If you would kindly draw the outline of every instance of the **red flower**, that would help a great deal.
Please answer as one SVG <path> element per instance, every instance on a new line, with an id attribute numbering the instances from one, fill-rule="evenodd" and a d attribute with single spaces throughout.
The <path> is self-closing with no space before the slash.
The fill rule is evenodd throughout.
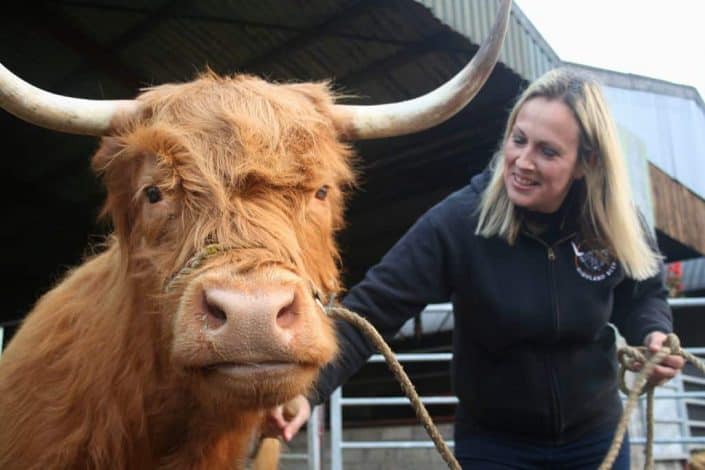
<path id="1" fill-rule="evenodd" d="M 670 298 L 671 297 L 677 297 L 681 295 L 683 290 L 682 282 L 682 262 L 677 261 L 667 265 L 666 277 L 665 281 L 668 288 Z"/>

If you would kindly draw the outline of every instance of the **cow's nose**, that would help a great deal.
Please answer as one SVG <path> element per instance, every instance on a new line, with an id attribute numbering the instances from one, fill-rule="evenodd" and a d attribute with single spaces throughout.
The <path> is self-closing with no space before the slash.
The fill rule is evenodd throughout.
<path id="1" fill-rule="evenodd" d="M 298 320 L 296 288 L 287 286 L 277 286 L 260 290 L 256 289 L 243 290 L 219 288 L 212 288 L 204 290 L 204 298 L 205 322 L 208 329 L 214 330 L 234 328 L 254 332 L 271 333 L 273 329 L 281 332 L 292 328 Z"/>

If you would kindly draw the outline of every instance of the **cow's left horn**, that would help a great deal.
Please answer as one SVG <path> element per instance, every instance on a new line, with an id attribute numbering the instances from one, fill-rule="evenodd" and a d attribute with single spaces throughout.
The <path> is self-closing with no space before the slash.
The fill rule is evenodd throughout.
<path id="1" fill-rule="evenodd" d="M 499 11 L 492 29 L 489 35 L 468 65 L 450 80 L 438 88 L 420 97 L 402 102 L 371 106 L 337 105 L 335 111 L 338 124 L 345 136 L 350 139 L 369 139 L 396 136 L 417 132 L 438 125 L 454 115 L 469 103 L 486 81 L 497 62 L 506 31 L 511 8 L 512 0 L 500 0 Z"/>
<path id="2" fill-rule="evenodd" d="M 39 126 L 67 133 L 91 135 L 101 135 L 108 131 L 114 117 L 120 112 L 132 113 L 137 109 L 137 102 L 129 100 L 90 100 L 67 97 L 51 93 L 40 89 L 22 80 L 0 64 L 0 106 L 7 111 L 19 118 Z"/>

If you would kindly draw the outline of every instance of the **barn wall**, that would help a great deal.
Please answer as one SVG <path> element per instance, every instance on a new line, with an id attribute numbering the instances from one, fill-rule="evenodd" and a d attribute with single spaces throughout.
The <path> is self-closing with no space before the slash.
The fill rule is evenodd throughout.
<path id="1" fill-rule="evenodd" d="M 705 201 L 651 163 L 649 169 L 652 186 L 656 228 L 671 237 L 701 253 L 705 253 Z"/>

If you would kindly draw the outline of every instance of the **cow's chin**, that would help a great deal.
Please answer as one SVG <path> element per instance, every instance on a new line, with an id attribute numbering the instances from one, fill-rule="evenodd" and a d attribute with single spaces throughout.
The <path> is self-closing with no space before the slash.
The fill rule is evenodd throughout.
<path id="1" fill-rule="evenodd" d="M 271 362 L 273 363 L 250 364 L 218 363 L 204 367 L 197 372 L 202 378 L 199 382 L 202 395 L 212 402 L 218 402 L 222 405 L 234 405 L 238 407 L 258 409 L 272 407 L 283 403 L 300 394 L 306 393 L 317 376 L 320 367 L 316 365 Z"/>

